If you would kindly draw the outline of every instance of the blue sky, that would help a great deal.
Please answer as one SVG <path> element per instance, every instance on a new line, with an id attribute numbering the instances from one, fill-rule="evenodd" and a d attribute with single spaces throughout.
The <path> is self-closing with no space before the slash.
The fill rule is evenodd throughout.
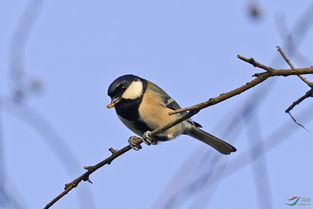
<path id="1" fill-rule="evenodd" d="M 290 57 L 296 67 L 312 66 L 313 31 L 308 17 L 308 30 L 296 27 L 304 24 L 301 18 L 312 5 L 312 1 L 278 1 L 272 2 L 258 1 L 262 18 L 255 20 L 249 16 L 248 9 L 252 1 L 177 1 L 45 1 L 28 37 L 24 48 L 23 69 L 25 75 L 21 78 L 27 95 L 21 104 L 12 102 L 12 90 L 17 87 L 10 77 L 12 40 L 17 24 L 30 1 L 12 1 L 0 2 L 0 86 L 1 142 L 2 184 L 7 192 L 24 208 L 40 208 L 62 191 L 63 185 L 84 172 L 82 166 L 95 164 L 109 155 L 108 148 L 121 148 L 126 145 L 128 137 L 133 135 L 118 119 L 114 111 L 105 107 L 110 101 L 106 93 L 108 85 L 117 77 L 127 73 L 132 73 L 152 81 L 162 87 L 184 107 L 198 103 L 240 86 L 252 79 L 251 75 L 261 71 L 237 59 L 236 54 L 254 58 L 263 63 L 279 68 L 288 68 L 276 51 L 277 44 L 285 48 L 286 29 L 291 35 L 296 46 L 296 53 Z M 285 78 L 272 78 L 251 90 L 201 112 L 192 119 L 202 124 L 205 130 L 233 144 L 238 151 L 229 156 L 222 156 L 198 141 L 184 136 L 158 146 L 145 147 L 139 152 L 131 151 L 91 175 L 92 185 L 84 182 L 57 203 L 53 208 L 162 208 L 169 197 L 177 191 L 203 174 L 209 172 L 214 177 L 223 176 L 222 181 L 216 180 L 195 188 L 203 191 L 184 199 L 177 208 L 258 208 L 264 206 L 275 208 L 289 208 L 285 204 L 289 198 L 296 196 L 313 198 L 312 134 L 295 125 L 284 111 L 289 105 L 308 90 L 305 84 L 295 77 Z M 312 115 L 308 109 L 312 102 L 308 99 L 292 111 L 299 121 L 312 131 Z M 251 102 L 258 109 L 251 118 L 239 117 L 235 123 L 231 123 L 233 117 L 240 113 L 242 107 Z M 267 154 L 252 163 L 247 163 L 262 147 L 251 148 L 259 141 L 264 141 L 263 150 Z M 41 91 L 29 92 L 26 87 L 35 80 L 41 84 Z M 280 135 L 267 138 L 280 127 L 286 124 L 284 133 L 294 132 L 286 136 Z M 0 208 L 19 208 L 0 198 Z M 72 162 L 66 147 L 70 149 L 79 163 Z M 216 173 L 215 165 L 224 165 L 224 172 Z M 264 181 L 264 175 L 268 176 L 265 185 L 260 190 L 260 181 Z M 264 96 L 258 101 L 257 92 Z M 273 146 L 280 138 L 283 143 Z"/>

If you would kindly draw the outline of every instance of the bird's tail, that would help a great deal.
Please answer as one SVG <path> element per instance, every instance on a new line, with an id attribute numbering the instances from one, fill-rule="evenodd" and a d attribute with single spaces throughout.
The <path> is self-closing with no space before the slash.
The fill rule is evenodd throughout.
<path id="1" fill-rule="evenodd" d="M 231 145 L 228 143 L 196 127 L 191 127 L 186 134 L 195 138 L 211 146 L 221 153 L 224 154 L 229 154 L 236 151 L 236 148 Z"/>

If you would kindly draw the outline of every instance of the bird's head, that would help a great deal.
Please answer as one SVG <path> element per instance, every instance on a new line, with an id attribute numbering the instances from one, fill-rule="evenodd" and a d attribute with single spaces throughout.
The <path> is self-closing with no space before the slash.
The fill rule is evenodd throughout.
<path id="1" fill-rule="evenodd" d="M 143 95 L 144 89 L 144 79 L 134 75 L 124 75 L 120 77 L 119 77 L 112 82 L 108 89 L 108 96 L 110 96 L 112 100 L 110 104 L 106 107 L 111 108 L 113 107 L 124 100 L 134 100 L 139 98 Z"/>

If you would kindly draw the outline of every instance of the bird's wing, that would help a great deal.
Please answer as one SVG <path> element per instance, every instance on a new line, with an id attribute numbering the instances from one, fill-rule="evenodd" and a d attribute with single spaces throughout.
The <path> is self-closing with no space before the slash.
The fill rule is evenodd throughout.
<path id="1" fill-rule="evenodd" d="M 169 109 L 176 110 L 181 108 L 177 102 L 172 98 L 163 90 L 159 87 L 153 83 L 151 82 L 149 82 L 149 86 L 154 92 L 158 92 L 158 93 L 163 100 L 164 103 Z"/>
<path id="2" fill-rule="evenodd" d="M 148 82 L 149 87 L 154 90 L 154 91 L 159 93 L 159 94 L 162 98 L 167 108 L 174 110 L 181 109 L 180 105 L 171 97 L 163 90 L 159 87 L 153 83 L 152 82 Z M 190 119 L 187 121 L 193 124 L 197 127 L 202 127 L 202 125 Z"/>

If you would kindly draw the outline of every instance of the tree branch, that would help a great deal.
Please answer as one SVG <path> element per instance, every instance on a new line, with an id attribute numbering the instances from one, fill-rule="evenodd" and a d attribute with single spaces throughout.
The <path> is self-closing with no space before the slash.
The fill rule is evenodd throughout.
<path id="1" fill-rule="evenodd" d="M 128 145 L 121 149 L 116 151 L 111 148 L 108 150 L 113 154 L 104 160 L 93 166 L 86 166 L 84 167 L 87 171 L 83 174 L 69 183 L 65 184 L 65 187 L 63 192 L 61 193 L 47 204 L 44 208 L 44 209 L 48 209 L 64 196 L 77 186 L 81 181 L 87 181 L 91 183 L 92 183 L 89 178 L 90 175 L 98 169 L 107 164 L 109 164 L 115 159 L 121 155 L 132 149 L 131 148 L 130 145 Z M 133 143 L 138 145 L 142 143 L 142 139 L 135 137 L 133 139 Z"/>
<path id="2" fill-rule="evenodd" d="M 271 67 L 267 66 L 256 61 L 252 58 L 248 58 L 238 55 L 237 57 L 242 60 L 254 66 L 262 69 L 266 71 L 266 72 L 254 74 L 253 76 L 256 77 L 256 78 L 240 87 L 225 93 L 220 94 L 218 97 L 212 98 L 204 102 L 189 107 L 176 110 L 169 113 L 170 115 L 184 112 L 189 111 L 199 111 L 204 108 L 214 105 L 225 100 L 242 93 L 243 92 L 259 84 L 267 79 L 267 78 L 277 76 L 287 76 L 305 74 L 313 74 L 313 67 L 306 68 L 288 69 L 275 69 Z"/>
<path id="3" fill-rule="evenodd" d="M 275 69 L 268 66 L 262 64 L 256 61 L 252 58 L 246 58 L 242 56 L 238 55 L 237 57 L 242 60 L 251 64 L 255 67 L 261 68 L 267 72 L 253 74 L 256 78 L 242 86 L 230 91 L 226 93 L 223 93 L 218 96 L 214 98 L 211 98 L 207 101 L 187 108 L 183 108 L 170 113 L 168 114 L 173 114 L 185 112 L 180 118 L 164 126 L 154 130 L 149 135 L 151 138 L 162 132 L 189 118 L 198 113 L 202 109 L 214 105 L 223 101 L 239 94 L 259 84 L 267 79 L 267 78 L 277 76 L 285 76 L 305 74 L 313 74 L 313 67 L 306 68 L 290 69 Z M 112 148 L 109 149 L 112 155 L 97 164 L 93 166 L 85 166 L 86 172 L 71 182 L 65 185 L 64 191 L 48 203 L 44 208 L 45 209 L 49 208 L 68 193 L 74 188 L 82 181 L 87 181 L 92 183 L 89 178 L 91 174 L 103 166 L 107 164 L 109 165 L 113 160 L 132 149 L 130 145 L 128 145 L 123 148 L 119 150 L 115 150 Z M 139 146 L 143 142 L 142 138 L 134 137 L 130 137 L 132 144 Z"/>

